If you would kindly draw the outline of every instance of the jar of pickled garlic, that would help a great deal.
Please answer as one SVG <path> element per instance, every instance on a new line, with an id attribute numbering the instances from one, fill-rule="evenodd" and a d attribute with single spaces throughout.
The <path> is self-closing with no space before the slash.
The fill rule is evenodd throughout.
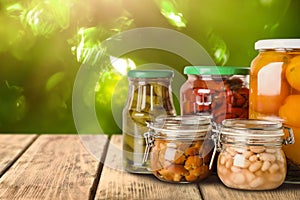
<path id="1" fill-rule="evenodd" d="M 284 150 L 290 164 L 289 165 L 296 169 L 300 170 L 300 108 L 299 104 L 300 100 L 300 39 L 270 39 L 268 40 L 260 40 L 255 43 L 255 48 L 259 53 L 253 60 L 251 64 L 250 80 L 249 109 L 249 118 L 256 119 L 277 120 L 292 128 L 295 136 L 295 145 L 284 146 Z M 298 174 L 298 181 L 300 181 L 300 171 Z"/>
<path id="2" fill-rule="evenodd" d="M 223 121 L 219 129 L 219 133 L 217 139 L 218 142 L 216 146 L 220 152 L 218 157 L 217 166 L 217 174 L 221 181 L 227 186 L 231 188 L 249 190 L 268 190 L 278 188 L 284 181 L 286 176 L 287 168 L 285 155 L 282 149 L 282 144 L 292 144 L 294 140 L 292 129 L 288 128 L 290 135 L 284 140 L 284 129 L 281 123 L 276 121 L 256 120 L 228 119 Z"/>
<path id="3" fill-rule="evenodd" d="M 151 174 L 149 161 L 143 162 L 145 147 L 144 133 L 148 131 L 147 122 L 152 122 L 157 116 L 172 116 L 177 115 L 173 103 L 171 84 L 172 78 L 174 75 L 173 71 L 169 70 L 130 70 L 128 74 L 129 85 L 127 101 L 123 111 L 123 120 L 122 124 L 123 140 L 123 161 L 124 167 L 128 172 L 137 173 Z"/>
<path id="4" fill-rule="evenodd" d="M 201 181 L 211 174 L 211 162 L 212 152 L 214 148 L 214 142 L 212 139 L 210 118 L 198 116 L 178 116 L 174 117 L 160 118 L 154 122 L 149 124 L 149 131 L 145 135 L 148 147 L 151 148 L 150 155 L 150 164 L 153 174 L 160 180 L 173 183 L 188 183 Z"/>
<path id="5" fill-rule="evenodd" d="M 206 115 L 211 116 L 213 121 L 219 123 L 224 119 L 237 118 L 248 118 L 249 75 L 250 67 L 216 66 L 188 66 L 184 68 L 184 72 L 188 77 L 187 81 L 181 86 L 180 93 L 180 99 L 181 115 Z"/>

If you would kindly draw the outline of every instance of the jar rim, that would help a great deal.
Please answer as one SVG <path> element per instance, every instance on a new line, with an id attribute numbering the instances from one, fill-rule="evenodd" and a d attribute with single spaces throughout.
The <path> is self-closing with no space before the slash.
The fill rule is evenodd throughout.
<path id="1" fill-rule="evenodd" d="M 278 121 L 265 120 L 255 119 L 226 119 L 222 121 L 222 125 L 225 127 L 231 127 L 237 129 L 244 129 L 261 130 L 272 130 L 281 129 L 282 127 L 282 123 Z"/>
<path id="2" fill-rule="evenodd" d="M 300 49 L 300 39 L 265 39 L 263 40 L 258 40 L 255 44 L 255 50 L 275 49 Z"/>
<path id="3" fill-rule="evenodd" d="M 171 70 L 129 70 L 127 74 L 128 77 L 131 78 L 170 78 L 174 77 L 174 72 Z"/>
<path id="4" fill-rule="evenodd" d="M 207 132 L 211 130 L 211 117 L 207 116 L 168 116 L 166 117 L 160 117 L 156 118 L 154 122 L 152 122 L 148 123 L 148 128 L 153 130 L 155 132 L 154 135 L 155 138 L 167 138 L 188 139 L 192 139 L 205 137 Z"/>
<path id="5" fill-rule="evenodd" d="M 228 135 L 234 135 L 236 136 L 244 134 L 244 136 L 251 137 L 275 137 L 282 136 L 284 135 L 282 123 L 278 121 L 261 120 L 257 119 L 227 119 L 222 121 L 222 127 L 221 134 Z M 244 132 L 248 130 L 251 132 Z"/>

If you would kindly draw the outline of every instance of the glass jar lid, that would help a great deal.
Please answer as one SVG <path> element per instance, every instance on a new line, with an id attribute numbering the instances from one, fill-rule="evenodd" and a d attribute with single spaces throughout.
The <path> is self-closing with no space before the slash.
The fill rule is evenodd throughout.
<path id="1" fill-rule="evenodd" d="M 256 50 L 271 49 L 300 49 L 300 39 L 268 39 L 264 40 L 260 40 L 255 43 L 255 48 Z"/>
<path id="2" fill-rule="evenodd" d="M 282 126 L 282 123 L 277 121 L 260 120 L 254 119 L 226 119 L 222 121 L 222 124 L 217 126 L 213 131 L 214 132 L 213 139 L 215 142 L 215 150 L 221 151 L 223 144 L 227 144 L 239 146 L 265 146 L 280 147 L 283 145 L 294 144 L 294 137 L 292 129 L 288 127 Z M 283 138 L 284 134 L 284 130 L 287 130 L 289 134 L 286 138 Z"/>
<path id="3" fill-rule="evenodd" d="M 171 70 L 130 70 L 127 75 L 131 78 L 172 78 L 174 76 L 174 72 Z"/>
<path id="4" fill-rule="evenodd" d="M 280 137 L 284 135 L 282 124 L 281 122 L 277 121 L 258 120 L 256 119 L 227 119 L 222 122 L 221 133 L 221 134 L 235 136 L 239 136 L 241 135 L 247 137 Z"/>
<path id="5" fill-rule="evenodd" d="M 197 75 L 248 75 L 250 72 L 250 68 L 248 67 L 230 66 L 186 66 L 184 69 L 184 74 Z"/>
<path id="6" fill-rule="evenodd" d="M 211 130 L 211 120 L 209 117 L 203 116 L 177 116 L 173 117 L 171 116 L 169 117 L 162 117 L 156 118 L 155 122 L 148 123 L 148 127 L 154 131 L 153 137 L 157 138 L 164 139 L 190 139 L 201 138 L 206 136 L 207 132 Z"/>

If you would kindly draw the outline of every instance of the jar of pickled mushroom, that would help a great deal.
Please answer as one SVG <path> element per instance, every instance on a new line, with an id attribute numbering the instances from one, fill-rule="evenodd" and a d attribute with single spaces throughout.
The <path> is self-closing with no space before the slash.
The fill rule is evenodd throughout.
<path id="1" fill-rule="evenodd" d="M 181 115 L 206 115 L 211 116 L 213 121 L 219 123 L 224 119 L 237 118 L 248 118 L 248 114 L 249 78 L 250 67 L 216 66 L 188 66 L 184 68 L 184 74 L 187 74 L 188 78 L 186 82 L 182 86 L 180 90 L 180 99 Z"/>
<path id="2" fill-rule="evenodd" d="M 173 104 L 171 81 L 174 73 L 170 70 L 130 70 L 128 74 L 129 85 L 127 101 L 123 111 L 123 120 L 122 124 L 123 138 L 123 161 L 125 170 L 134 173 L 151 173 L 149 161 L 143 162 L 145 147 L 144 133 L 148 131 L 146 122 L 152 122 L 157 116 L 173 116 L 177 114 Z"/>
<path id="3" fill-rule="evenodd" d="M 231 188 L 249 190 L 268 190 L 278 188 L 284 181 L 286 176 L 287 168 L 285 155 L 282 149 L 282 144 L 292 144 L 294 140 L 292 129 L 288 128 L 289 136 L 284 139 L 284 128 L 280 122 L 273 121 L 259 120 L 228 119 L 223 121 L 219 129 L 219 133 L 217 139 L 218 142 L 216 146 L 220 152 L 218 157 L 217 166 L 217 173 L 221 181 L 227 186 Z"/>
<path id="4" fill-rule="evenodd" d="M 292 128 L 295 136 L 295 144 L 283 147 L 284 150 L 289 162 L 289 166 L 294 169 L 300 171 L 300 108 L 299 104 L 300 100 L 300 39 L 270 39 L 268 40 L 260 40 L 255 43 L 255 49 L 259 51 L 259 53 L 253 60 L 251 64 L 250 81 L 250 87 L 251 91 L 249 95 L 249 118 L 256 119 L 277 120 L 283 122 L 285 126 L 288 126 Z M 292 176 L 293 180 L 297 177 L 297 181 L 300 181 L 300 172 Z"/>
<path id="5" fill-rule="evenodd" d="M 203 180 L 211 174 L 211 162 L 212 152 L 214 148 L 214 142 L 212 139 L 211 131 L 212 127 L 210 118 L 199 116 L 177 116 L 175 117 L 164 117 L 156 119 L 155 121 L 149 124 L 149 132 L 145 133 L 146 142 L 149 151 L 146 151 L 146 155 L 150 150 L 150 164 L 152 172 L 159 180 L 175 183 L 184 183 L 197 182 Z"/>

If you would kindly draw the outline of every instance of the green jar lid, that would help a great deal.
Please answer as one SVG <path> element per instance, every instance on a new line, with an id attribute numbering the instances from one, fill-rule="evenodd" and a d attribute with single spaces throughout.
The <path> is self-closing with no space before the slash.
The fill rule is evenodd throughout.
<path id="1" fill-rule="evenodd" d="M 230 66 L 186 66 L 184 69 L 184 74 L 199 75 L 248 75 L 250 72 L 250 67 L 246 67 Z"/>
<path id="2" fill-rule="evenodd" d="M 171 70 L 130 70 L 127 75 L 131 78 L 172 78 L 174 76 L 174 72 Z"/>

